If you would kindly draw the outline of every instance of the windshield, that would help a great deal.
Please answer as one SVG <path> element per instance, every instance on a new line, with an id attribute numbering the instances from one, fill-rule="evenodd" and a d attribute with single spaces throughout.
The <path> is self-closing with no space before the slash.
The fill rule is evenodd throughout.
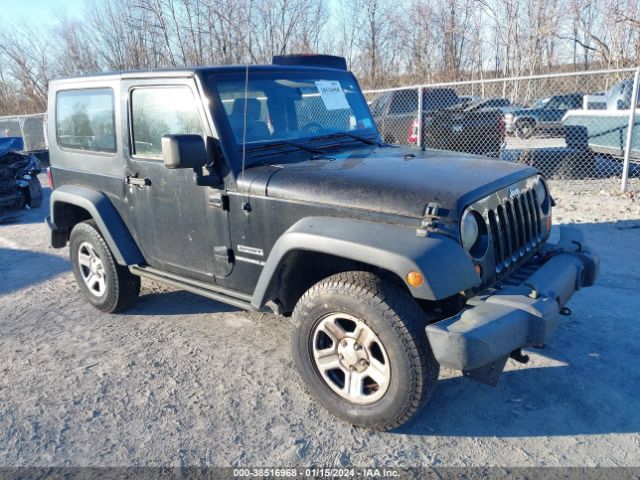
<path id="1" fill-rule="evenodd" d="M 245 95 L 245 75 L 211 75 L 209 84 L 218 96 L 224 111 L 224 116 L 237 146 L 243 143 L 245 117 L 246 113 L 246 142 L 248 146 L 264 142 L 295 141 L 334 133 L 371 134 L 376 133 L 375 127 L 364 98 L 356 82 L 350 75 L 340 72 L 267 72 L 254 73 L 250 72 Z"/>

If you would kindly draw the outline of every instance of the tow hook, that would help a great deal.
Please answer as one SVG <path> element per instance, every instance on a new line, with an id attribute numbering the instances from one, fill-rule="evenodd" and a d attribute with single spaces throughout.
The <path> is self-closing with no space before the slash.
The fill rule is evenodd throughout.
<path id="1" fill-rule="evenodd" d="M 572 312 L 568 307 L 563 307 L 559 310 L 559 314 L 565 316 L 569 316 L 573 313 Z"/>
<path id="2" fill-rule="evenodd" d="M 527 364 L 528 363 L 530 359 L 528 355 L 524 354 L 523 354 L 521 349 L 517 349 L 513 351 L 512 351 L 510 355 L 510 359 L 511 358 L 518 362 L 523 364 Z"/>

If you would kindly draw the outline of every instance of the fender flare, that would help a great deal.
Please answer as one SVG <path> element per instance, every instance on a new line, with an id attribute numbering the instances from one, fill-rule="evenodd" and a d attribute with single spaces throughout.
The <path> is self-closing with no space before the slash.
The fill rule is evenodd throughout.
<path id="1" fill-rule="evenodd" d="M 297 250 L 324 253 L 375 266 L 394 273 L 403 280 L 414 297 L 427 300 L 438 300 L 443 299 L 479 284 L 480 278 L 473 268 L 473 264 L 459 244 L 446 236 L 434 234 L 427 237 L 418 237 L 413 228 L 376 222 L 330 217 L 309 217 L 299 221 L 282 234 L 273 247 L 266 261 L 253 293 L 251 303 L 257 309 L 264 306 L 278 281 L 277 274 L 287 254 Z M 417 289 L 406 284 L 406 274 L 413 270 L 421 271 L 426 281 Z"/>
<path id="2" fill-rule="evenodd" d="M 123 265 L 144 264 L 145 260 L 142 254 L 122 218 L 109 199 L 105 194 L 88 188 L 74 185 L 63 185 L 52 192 L 50 200 L 51 225 L 53 230 L 67 230 L 73 226 L 60 215 L 60 204 L 69 204 L 85 209 L 96 223 L 102 235 L 113 254 L 118 264 Z"/>

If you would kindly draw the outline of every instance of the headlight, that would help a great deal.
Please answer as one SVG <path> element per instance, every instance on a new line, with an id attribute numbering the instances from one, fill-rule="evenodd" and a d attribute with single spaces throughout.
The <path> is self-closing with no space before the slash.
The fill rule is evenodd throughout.
<path id="1" fill-rule="evenodd" d="M 472 248 L 476 241 L 478 237 L 479 232 L 479 228 L 478 223 L 475 216 L 471 210 L 467 210 L 463 216 L 461 224 L 461 236 L 463 248 L 468 251 Z"/>
<path id="2" fill-rule="evenodd" d="M 550 202 L 549 194 L 543 180 L 539 179 L 535 186 L 536 199 L 544 214 L 548 215 L 549 212 Z"/>
<path id="3" fill-rule="evenodd" d="M 480 213 L 471 209 L 467 209 L 463 215 L 461 223 L 461 239 L 463 247 L 471 256 L 477 259 L 481 259 L 486 254 L 488 247 L 488 231 L 486 222 Z"/>

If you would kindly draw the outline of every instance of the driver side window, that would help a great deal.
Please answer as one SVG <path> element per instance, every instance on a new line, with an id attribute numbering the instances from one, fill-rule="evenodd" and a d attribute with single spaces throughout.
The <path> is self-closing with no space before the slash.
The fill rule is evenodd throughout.
<path id="1" fill-rule="evenodd" d="M 156 158 L 162 158 L 161 137 L 168 134 L 204 134 L 204 130 L 195 99 L 189 87 L 185 86 L 172 86 L 170 87 L 153 87 L 137 88 L 132 91 L 131 98 L 132 133 L 133 134 L 132 151 L 134 155 Z"/>

